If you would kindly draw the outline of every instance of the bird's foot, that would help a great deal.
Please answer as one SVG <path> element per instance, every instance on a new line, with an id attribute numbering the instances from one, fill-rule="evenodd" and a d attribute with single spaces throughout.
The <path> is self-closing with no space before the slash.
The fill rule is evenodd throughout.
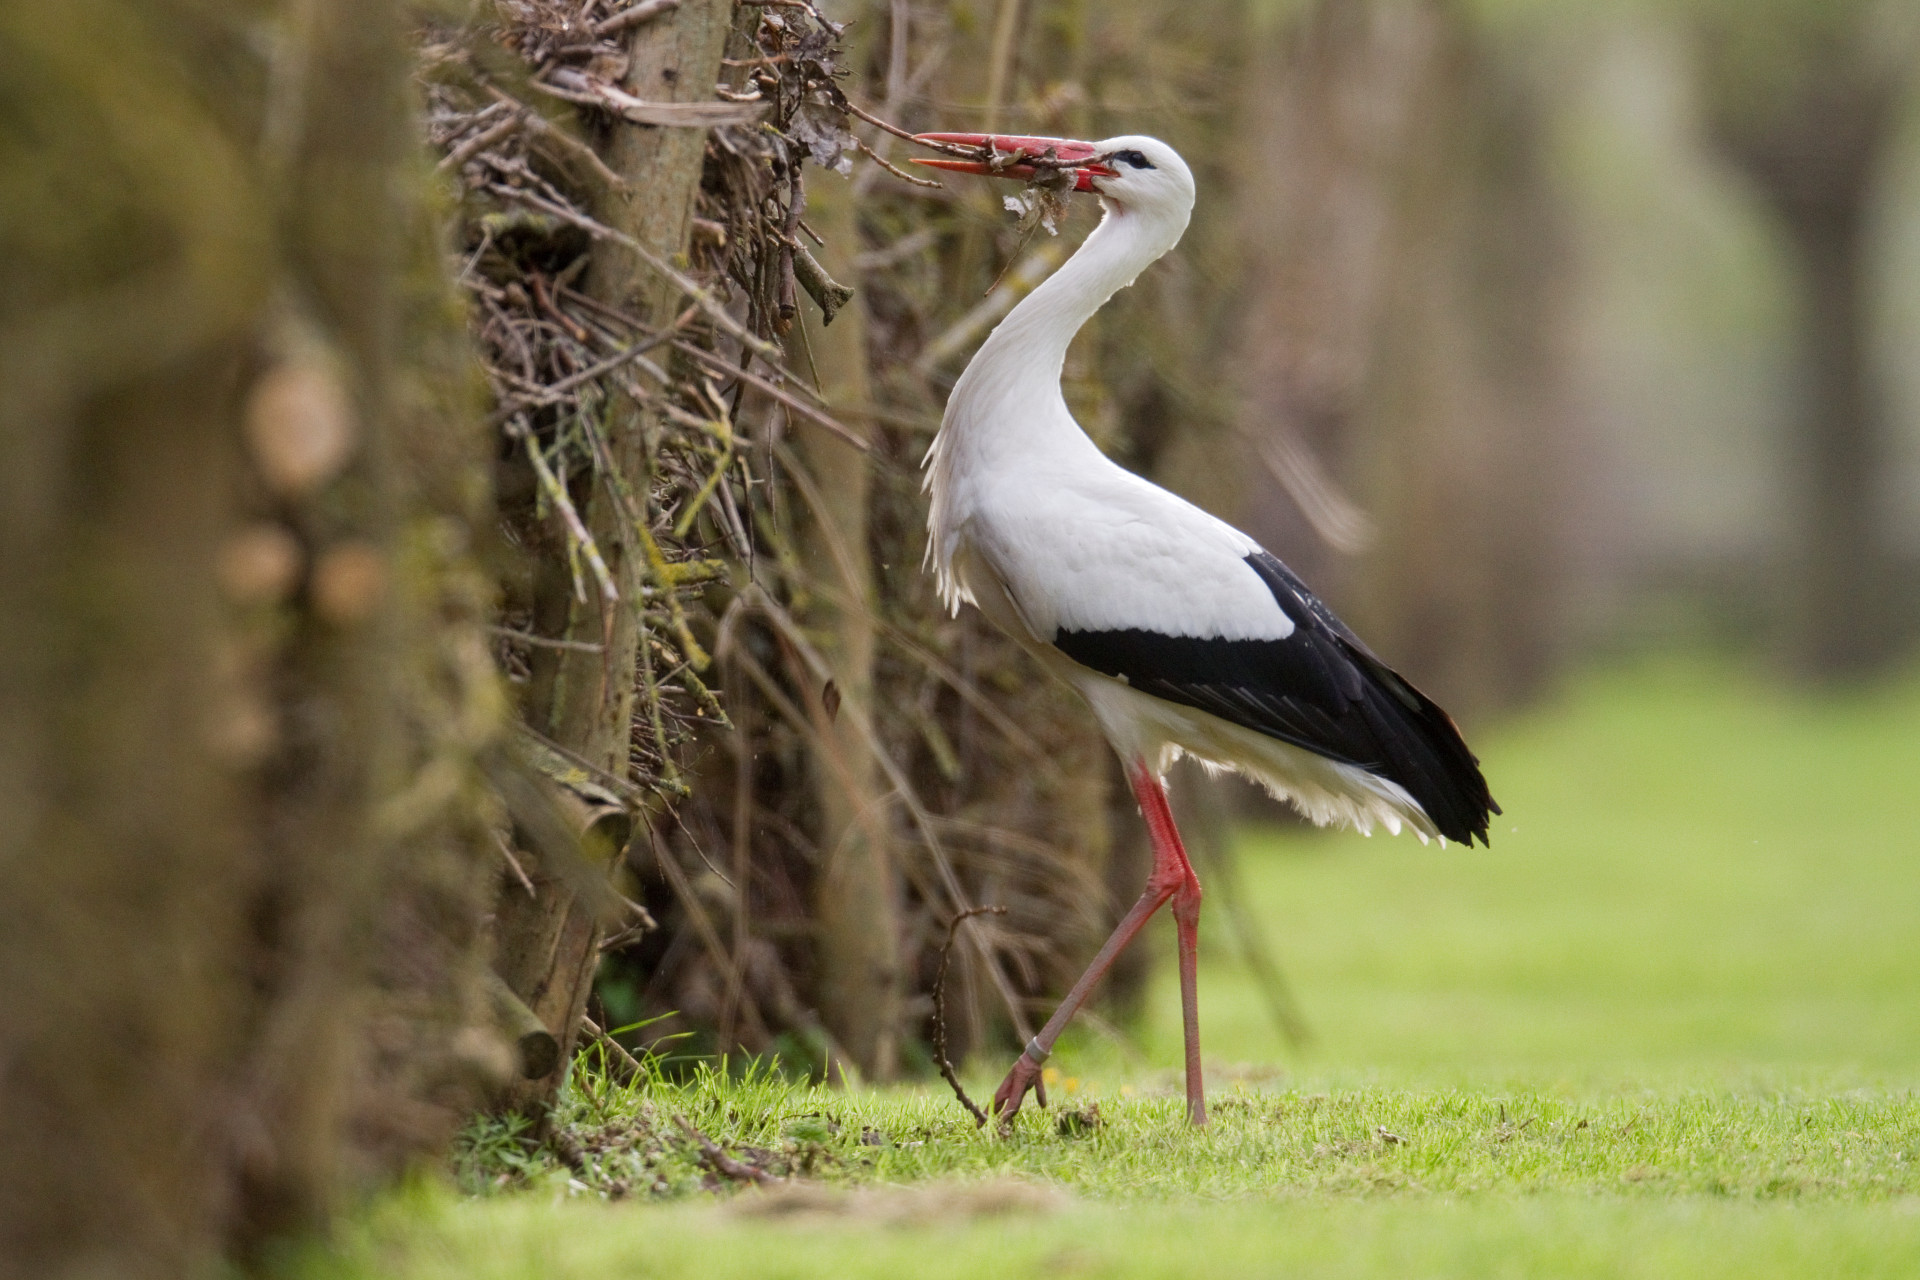
<path id="1" fill-rule="evenodd" d="M 1029 1090 L 1035 1091 L 1037 1104 L 1046 1108 L 1047 1102 L 1042 1066 L 1023 1051 L 993 1096 L 991 1113 L 1003 1127 L 1010 1124 Z"/>

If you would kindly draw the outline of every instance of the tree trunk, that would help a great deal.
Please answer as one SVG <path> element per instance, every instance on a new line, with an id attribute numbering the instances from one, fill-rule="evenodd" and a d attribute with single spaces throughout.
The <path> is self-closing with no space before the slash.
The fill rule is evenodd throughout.
<path id="1" fill-rule="evenodd" d="M 1701 35 L 1708 103 L 1717 142 L 1780 219 L 1797 284 L 1801 403 L 1784 464 L 1794 546 L 1785 573 L 1787 656 L 1792 670 L 1810 681 L 1845 681 L 1882 669 L 1895 653 L 1895 616 L 1885 600 L 1890 569 L 1881 481 L 1889 451 L 1887 424 L 1871 358 L 1869 212 L 1911 73 L 1914 40 L 1871 4 L 1834 2 L 1787 7 L 1757 23 L 1742 6 L 1705 23 Z"/>
<path id="2" fill-rule="evenodd" d="M 1871 366 L 1867 287 L 1869 283 L 1862 208 L 1840 227 L 1798 222 L 1791 227 L 1801 299 L 1800 342 L 1804 373 L 1803 398 L 1788 458 L 1792 502 L 1802 542 L 1792 576 L 1801 585 L 1790 602 L 1791 663 L 1802 676 L 1814 680 L 1844 679 L 1872 670 L 1886 661 L 1892 647 L 1886 594 L 1888 565 L 1879 487 L 1889 453 L 1882 411 Z"/>
<path id="3" fill-rule="evenodd" d="M 606 773 L 625 778 L 642 637 L 634 606 L 647 575 L 646 556 L 601 484 L 593 486 L 587 525 L 606 557 L 623 599 L 608 603 L 597 592 L 578 602 L 563 550 L 550 550 L 535 570 L 535 626 L 544 634 L 597 649 L 537 649 L 526 717 L 538 731 Z M 561 1042 L 560 1067 L 547 1077 L 516 1085 L 507 1102 L 524 1108 L 549 1102 L 565 1071 L 593 977 L 602 929 L 594 904 L 581 899 L 560 867 L 538 867 L 535 897 L 511 885 L 499 896 L 496 968 Z M 602 150 L 608 166 L 628 183 L 624 190 L 604 192 L 595 216 L 669 260 L 685 255 L 704 157 L 706 129 L 657 127 L 615 122 Z M 730 0 L 685 0 L 678 9 L 635 29 L 624 87 L 643 101 L 712 101 L 733 9 Z M 591 294 L 656 326 L 670 320 L 675 288 L 628 249 L 604 242 L 596 246 L 586 285 Z M 605 420 L 612 463 L 631 493 L 643 501 L 650 485 L 648 410 L 620 401 Z"/>
<path id="4" fill-rule="evenodd" d="M 1286 87 L 1253 100 L 1275 179 L 1250 193 L 1246 219 L 1260 230 L 1247 358 L 1247 443 L 1274 481 L 1251 529 L 1296 566 L 1381 653 L 1450 707 L 1465 713 L 1515 704 L 1536 691 L 1562 645 L 1554 585 L 1561 578 L 1554 512 L 1562 490 L 1563 433 L 1547 429 L 1564 403 L 1555 380 L 1555 230 L 1537 138 L 1516 86 L 1504 82 L 1475 39 L 1468 17 L 1451 4 L 1325 0 L 1300 17 L 1267 79 Z"/>
<path id="5" fill-rule="evenodd" d="M 822 705 L 819 739 L 831 759 L 815 760 L 814 787 L 820 816 L 819 859 L 813 887 L 815 995 L 821 1017 L 834 1039 L 869 1077 L 885 1079 L 897 1073 L 901 1009 L 900 886 L 890 834 L 887 792 L 856 718 Z M 868 531 L 872 466 L 869 456 L 825 431 L 807 431 L 797 437 L 794 448 L 818 495 L 801 530 L 799 555 L 815 590 L 808 599 L 802 620 L 821 638 L 821 652 L 831 665 L 837 704 L 873 715 L 876 599 Z M 872 406 L 864 302 L 856 296 L 829 325 L 812 326 L 805 317 L 791 365 L 804 369 L 809 351 L 825 399 L 843 420 L 859 426 Z M 822 264 L 834 279 L 853 279 L 859 240 L 854 193 L 845 178 L 820 173 L 809 186 L 808 221 L 823 236 Z"/>
<path id="6" fill-rule="evenodd" d="M 464 1026 L 477 1007 L 475 864 L 456 810 L 474 795 L 472 753 L 486 746 L 492 685 L 472 615 L 449 597 L 477 598 L 462 547 L 475 511 L 447 498 L 473 473 L 479 450 L 445 363 L 452 311 L 406 154 L 408 67 L 397 11 L 372 1 L 150 6 L 61 2 L 0 8 L 7 105 L 0 118 L 0 251 L 10 276 L 0 311 L 0 751 L 0 1148 L 0 1271 L 26 1276 L 202 1274 L 215 1258 L 319 1222 L 357 1174 L 384 1167 L 451 1129 L 446 1083 L 495 1055 Z M 264 21 L 285 33 L 270 66 L 256 50 Z M 462 477 L 419 469 L 430 459 L 466 469 Z"/>

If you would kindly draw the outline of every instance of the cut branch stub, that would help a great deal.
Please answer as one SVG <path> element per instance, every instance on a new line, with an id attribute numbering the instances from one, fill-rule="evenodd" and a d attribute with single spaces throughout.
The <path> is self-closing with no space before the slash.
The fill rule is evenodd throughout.
<path id="1" fill-rule="evenodd" d="M 855 295 L 854 289 L 834 281 L 814 256 L 803 247 L 798 247 L 794 255 L 794 272 L 799 283 L 821 308 L 823 325 L 830 325 L 837 314 Z"/>
<path id="2" fill-rule="evenodd" d="M 582 854 L 594 868 L 605 866 L 624 851 L 632 835 L 634 824 L 633 814 L 627 806 L 613 799 L 585 796 L 575 789 L 562 787 L 555 790 L 554 795 L 559 806 L 573 822 Z"/>
<path id="3" fill-rule="evenodd" d="M 492 969 L 486 972 L 486 987 L 494 1024 L 514 1047 L 518 1071 L 523 1079 L 540 1079 L 551 1075 L 559 1066 L 560 1046 L 557 1038 L 519 996 Z"/>

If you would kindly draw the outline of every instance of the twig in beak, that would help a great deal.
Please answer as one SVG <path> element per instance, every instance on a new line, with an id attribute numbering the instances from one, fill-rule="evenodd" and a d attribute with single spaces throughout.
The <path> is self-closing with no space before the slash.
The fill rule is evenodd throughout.
<path id="1" fill-rule="evenodd" d="M 940 190 L 944 189 L 943 184 L 936 181 L 919 177 L 906 172 L 891 163 L 879 154 L 864 141 L 856 137 L 854 142 L 860 151 L 890 174 L 915 186 Z"/>

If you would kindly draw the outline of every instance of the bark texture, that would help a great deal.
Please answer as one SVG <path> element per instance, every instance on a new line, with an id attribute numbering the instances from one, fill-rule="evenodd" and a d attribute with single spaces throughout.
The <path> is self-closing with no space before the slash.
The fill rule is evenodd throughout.
<path id="1" fill-rule="evenodd" d="M 839 438 L 817 430 L 798 437 L 794 449 L 813 489 L 800 530 L 802 568 L 813 585 L 799 619 L 819 636 L 821 652 L 832 668 L 832 694 L 815 708 L 819 748 L 814 785 L 820 813 L 819 856 L 812 892 L 816 928 L 814 994 L 826 1030 L 867 1076 L 884 1080 L 897 1074 L 901 1026 L 901 884 L 892 837 L 890 801 L 864 728 L 879 710 L 875 702 L 876 622 L 879 612 L 868 516 L 874 497 L 872 456 Z M 799 317 L 790 364 L 804 369 L 810 357 L 822 397 L 869 442 L 873 404 L 865 302 L 857 295 L 828 323 L 810 306 Z M 847 178 L 819 172 L 808 186 L 808 221 L 825 242 L 818 252 L 830 278 L 854 281 L 860 237 L 855 194 Z M 856 67 L 863 64 L 865 40 L 855 37 L 851 50 Z"/>
<path id="2" fill-rule="evenodd" d="M 893 864 L 887 794 L 861 726 L 842 709 L 870 717 L 874 711 L 875 596 L 866 520 L 872 492 L 869 456 L 836 438 L 815 432 L 802 440 L 797 451 L 818 495 L 799 551 L 816 586 L 802 617 L 823 636 L 822 653 L 832 667 L 832 690 L 818 708 L 820 751 L 815 789 L 821 815 L 820 860 L 812 893 L 818 934 L 815 987 L 822 1019 L 835 1039 L 867 1075 L 884 1079 L 897 1072 L 900 1005 L 899 876 Z M 872 398 L 867 382 L 864 315 L 857 299 L 842 310 L 833 325 L 809 335 L 823 393 L 846 420 L 858 423 Z M 850 193 L 837 189 L 810 202 L 818 227 L 831 245 L 855 243 Z M 850 252 L 827 254 L 827 271 L 846 271 Z M 815 187 L 839 181 L 824 177 Z"/>
<path id="3" fill-rule="evenodd" d="M 504 1066 L 480 1005 L 475 808 L 477 769 L 500 710 L 475 618 L 485 599 L 465 550 L 483 489 L 457 354 L 458 332 L 409 153 L 408 68 L 397 14 L 377 2 L 125 5 L 9 4 L 0 22 L 0 430 L 0 975 L 0 1198 L 0 1273 L 36 1276 L 182 1276 L 320 1221 L 354 1183 L 446 1136 L 478 1081 Z"/>
<path id="4" fill-rule="evenodd" d="M 590 648 L 536 649 L 524 712 L 529 724 L 602 775 L 625 779 L 642 636 L 633 605 L 650 573 L 646 552 L 603 483 L 582 488 L 589 528 L 606 557 L 621 599 L 594 592 L 578 598 L 565 544 L 535 522 L 523 531 L 534 562 L 534 624 L 539 634 Z M 570 1057 L 598 959 L 603 906 L 549 856 L 536 873 L 534 896 L 503 886 L 496 919 L 498 971 L 561 1042 L 561 1065 Z M 596 217 L 668 260 L 685 259 L 704 155 L 706 129 L 613 122 L 597 148 L 624 185 L 603 190 Z M 674 11 L 634 30 L 624 87 L 638 99 L 666 102 L 711 101 L 734 9 L 728 0 L 687 0 Z M 602 241 L 587 272 L 587 291 L 652 326 L 670 321 L 674 286 L 628 248 Z M 612 466 L 636 501 L 644 502 L 652 481 L 648 408 L 617 399 L 603 423 Z M 547 1077 L 515 1085 L 508 1102 L 531 1108 L 550 1100 L 564 1072 L 558 1068 Z M 619 848 L 599 852 L 599 872 Z"/>

